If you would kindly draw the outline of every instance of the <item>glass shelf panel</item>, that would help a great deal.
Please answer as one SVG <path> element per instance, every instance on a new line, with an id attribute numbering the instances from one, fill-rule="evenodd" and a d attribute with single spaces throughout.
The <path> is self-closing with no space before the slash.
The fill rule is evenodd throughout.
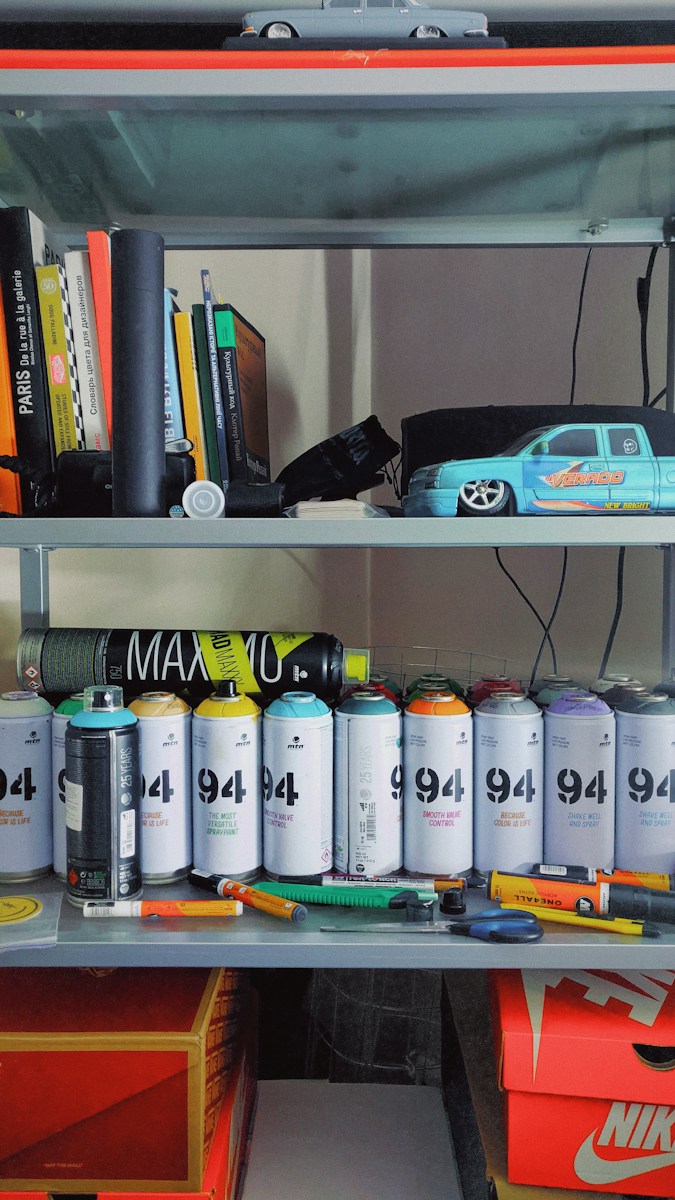
<path id="1" fill-rule="evenodd" d="M 675 209 L 675 64 L 645 64 L 641 67 L 570 67 L 568 83 L 557 68 L 485 68 L 481 70 L 280 71 L 54 72 L 54 94 L 45 96 L 45 80 L 36 88 L 34 71 L 4 71 L 0 87 L 0 192 L 5 203 L 29 205 L 53 227 L 75 236 L 85 228 L 138 224 L 166 230 L 175 244 L 190 244 L 190 230 L 214 244 L 319 244 L 401 242 L 584 242 L 607 223 L 603 240 L 660 241 L 663 222 Z M 113 95 L 120 74 L 133 77 Z M 641 72 L 647 72 L 653 83 L 640 85 Z"/>

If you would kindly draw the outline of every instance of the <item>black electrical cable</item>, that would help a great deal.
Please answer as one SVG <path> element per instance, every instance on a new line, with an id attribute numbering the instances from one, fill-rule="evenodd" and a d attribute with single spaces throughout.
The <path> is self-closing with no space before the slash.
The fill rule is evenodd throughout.
<path id="1" fill-rule="evenodd" d="M 579 335 L 580 331 L 584 297 L 587 279 L 593 247 L 591 246 L 588 251 L 586 258 L 579 296 L 577 316 L 575 331 L 572 346 L 572 375 L 569 405 L 573 405 L 575 396 L 577 368 L 576 358 Z"/>
<path id="2" fill-rule="evenodd" d="M 644 277 L 639 277 L 637 281 L 637 302 L 640 319 L 640 343 L 643 385 L 643 406 L 650 406 L 650 384 L 648 359 L 647 336 L 651 282 L 656 257 L 659 247 L 655 246 L 651 249 Z"/>
<path id="3" fill-rule="evenodd" d="M 566 577 L 568 557 L 568 548 L 564 546 L 563 561 L 560 581 L 556 598 L 552 612 L 545 628 L 545 632 L 532 668 L 529 684 L 530 689 L 535 679 L 544 647 L 552 626 L 556 617 L 563 593 Z"/>
<path id="4" fill-rule="evenodd" d="M 599 671 L 599 679 L 604 676 L 621 615 L 623 600 L 624 565 L 626 546 L 621 546 L 619 552 L 617 566 L 617 580 L 615 609 L 611 627 Z"/>
<path id="5" fill-rule="evenodd" d="M 664 387 L 649 403 L 649 407 L 655 406 L 666 394 L 667 389 Z"/>
<path id="6" fill-rule="evenodd" d="M 506 567 L 501 558 L 499 548 L 495 547 L 495 553 L 498 564 L 500 568 L 510 581 L 519 595 L 525 602 L 532 612 L 545 633 L 545 638 L 549 643 L 552 659 L 553 672 L 557 674 L 558 668 L 557 657 L 553 641 L 547 629 L 545 622 L 516 580 Z"/>

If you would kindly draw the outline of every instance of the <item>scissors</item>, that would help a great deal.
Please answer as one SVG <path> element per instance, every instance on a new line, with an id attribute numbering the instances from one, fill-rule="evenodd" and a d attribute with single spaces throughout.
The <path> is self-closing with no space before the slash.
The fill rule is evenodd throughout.
<path id="1" fill-rule="evenodd" d="M 385 922 L 348 926 L 321 926 L 321 932 L 382 933 L 449 934 L 492 942 L 509 943 L 520 943 L 537 941 L 542 938 L 544 931 L 533 912 L 524 912 L 497 907 L 482 910 L 477 913 L 445 921 L 395 922 Z"/>

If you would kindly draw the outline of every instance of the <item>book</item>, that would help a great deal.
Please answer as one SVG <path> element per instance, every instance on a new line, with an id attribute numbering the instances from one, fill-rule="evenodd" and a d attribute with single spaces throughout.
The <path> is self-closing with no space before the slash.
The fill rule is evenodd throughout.
<path id="1" fill-rule="evenodd" d="M 192 444 L 191 455 L 195 463 L 196 480 L 209 479 L 206 452 L 200 383 L 197 367 L 192 313 L 178 311 L 173 316 L 185 429 L 185 435 Z"/>
<path id="2" fill-rule="evenodd" d="M 166 443 L 181 441 L 186 437 L 182 407 L 176 345 L 174 331 L 174 316 L 177 310 L 174 291 L 164 287 L 164 434 Z"/>
<path id="3" fill-rule="evenodd" d="M 207 478 L 214 482 L 219 482 L 220 476 L 218 461 L 218 452 L 208 347 L 207 343 L 204 308 L 203 304 L 192 305 L 193 329 L 197 368 L 199 377 L 208 473 Z"/>
<path id="4" fill-rule="evenodd" d="M 225 415 L 230 473 L 232 479 L 253 483 L 268 482 L 270 477 L 266 376 L 265 341 L 261 334 L 238 312 L 229 304 L 214 306 L 214 320 Z"/>
<path id="5" fill-rule="evenodd" d="M 13 399 L 7 345 L 7 339 L 2 301 L 2 293 L 0 288 L 0 455 L 15 457 L 17 453 L 16 435 L 13 404 Z M 7 513 L 17 515 L 21 514 L 21 496 L 19 478 L 17 474 L 7 468 L 2 468 L 0 472 L 0 513 Z"/>
<path id="6" fill-rule="evenodd" d="M 55 459 L 49 395 L 41 337 L 39 307 L 35 271 L 36 266 L 63 260 L 66 246 L 51 234 L 42 221 L 27 207 L 15 206 L 0 210 L 0 285 L 2 289 L 8 359 L 12 390 L 17 455 L 37 473 L 49 474 L 54 468 Z M 37 481 L 21 476 L 20 482 L 22 512 L 32 511 Z"/>
<path id="7" fill-rule="evenodd" d="M 202 269 L 201 274 L 204 309 L 204 318 L 215 425 L 218 462 L 218 477 L 215 481 L 226 490 L 229 482 L 229 468 L 224 408 L 214 320 L 213 294 L 209 270 Z"/>
<path id="8" fill-rule="evenodd" d="M 56 456 L 67 450 L 84 449 L 84 434 L 74 351 L 68 294 L 64 268 L 57 263 L 35 267 L 44 354 L 52 418 L 52 426 Z"/>
<path id="9" fill-rule="evenodd" d="M 75 355 L 79 383 L 84 431 L 85 450 L 110 450 L 110 443 L 105 411 L 102 374 L 95 315 L 89 256 L 87 251 L 73 250 L 65 253 L 65 269 L 70 305 Z"/>
<path id="10" fill-rule="evenodd" d="M 110 245 L 110 236 L 105 230 L 89 230 L 86 234 L 100 359 L 104 405 L 109 442 L 111 445 L 113 412 L 112 361 L 112 287 Z"/>

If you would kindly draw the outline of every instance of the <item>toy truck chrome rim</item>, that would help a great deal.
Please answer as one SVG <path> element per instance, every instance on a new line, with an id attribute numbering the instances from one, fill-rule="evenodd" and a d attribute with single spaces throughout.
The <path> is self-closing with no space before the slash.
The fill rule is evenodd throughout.
<path id="1" fill-rule="evenodd" d="M 439 27 L 432 25 L 421 25 L 414 30 L 412 36 L 419 38 L 439 38 L 442 36 Z"/>
<path id="2" fill-rule="evenodd" d="M 467 511 L 473 513 L 484 514 L 497 511 L 505 505 L 508 499 L 508 487 L 503 481 L 488 479 L 467 482 L 459 488 L 459 500 L 462 507 Z"/>
<path id="3" fill-rule="evenodd" d="M 290 26 L 283 22 L 274 22 L 267 27 L 264 32 L 264 36 L 271 38 L 290 38 L 293 36 L 293 32 Z"/>

